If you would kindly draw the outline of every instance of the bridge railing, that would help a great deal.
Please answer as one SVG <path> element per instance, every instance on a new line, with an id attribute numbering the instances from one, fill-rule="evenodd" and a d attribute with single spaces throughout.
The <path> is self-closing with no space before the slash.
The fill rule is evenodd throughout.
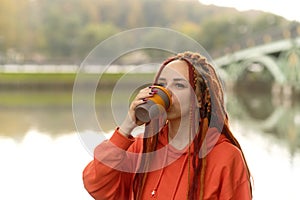
<path id="1" fill-rule="evenodd" d="M 213 52 L 213 55 L 215 58 L 223 56 L 243 49 L 250 48 L 256 46 L 258 46 L 285 39 L 293 39 L 299 37 L 300 37 L 300 24 L 297 24 L 293 23 L 283 28 L 281 27 L 272 27 L 260 32 L 255 33 L 251 33 L 245 34 L 242 38 L 236 39 L 233 40 L 228 42 L 222 50 Z"/>

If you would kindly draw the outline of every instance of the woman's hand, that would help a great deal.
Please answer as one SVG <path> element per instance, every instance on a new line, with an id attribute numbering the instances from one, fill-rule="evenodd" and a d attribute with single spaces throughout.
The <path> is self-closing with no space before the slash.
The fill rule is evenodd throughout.
<path id="1" fill-rule="evenodd" d="M 135 98 L 131 103 L 128 113 L 125 119 L 121 125 L 120 124 L 119 132 L 122 134 L 126 136 L 129 136 L 134 128 L 143 124 L 145 123 L 141 121 L 136 118 L 135 113 L 135 109 L 138 105 L 146 103 L 149 97 L 152 97 L 157 91 L 151 86 L 150 86 L 139 91 L 139 92 Z"/>

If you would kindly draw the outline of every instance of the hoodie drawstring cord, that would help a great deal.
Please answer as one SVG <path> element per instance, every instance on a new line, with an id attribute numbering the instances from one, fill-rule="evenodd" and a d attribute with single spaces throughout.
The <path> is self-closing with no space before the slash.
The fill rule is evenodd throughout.
<path id="1" fill-rule="evenodd" d="M 156 192 L 160 183 L 160 181 L 161 181 L 165 166 L 167 162 L 168 149 L 168 145 L 166 148 L 166 151 L 163 164 L 162 169 L 161 169 L 159 177 L 157 182 L 154 188 L 151 193 L 151 195 L 153 198 L 156 194 Z"/>
<path id="2" fill-rule="evenodd" d="M 180 173 L 178 177 L 176 182 L 176 186 L 173 191 L 172 198 L 170 199 L 175 199 L 175 196 L 178 189 L 181 178 L 182 178 L 186 163 L 189 157 L 189 153 L 185 158 L 181 167 Z"/>

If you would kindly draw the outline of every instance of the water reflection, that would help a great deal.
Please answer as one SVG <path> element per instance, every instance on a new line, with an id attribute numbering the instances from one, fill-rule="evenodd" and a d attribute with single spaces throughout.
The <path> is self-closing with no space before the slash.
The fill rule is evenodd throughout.
<path id="1" fill-rule="evenodd" d="M 228 108 L 235 131 L 244 149 L 254 180 L 254 199 L 300 199 L 297 193 L 300 177 L 300 105 L 298 99 L 289 99 L 275 98 L 268 90 L 258 93 L 248 90 L 242 90 L 233 94 L 228 94 L 227 108 Z"/>
<path id="2" fill-rule="evenodd" d="M 55 199 L 59 200 L 72 199 L 92 199 L 85 191 L 82 185 L 81 173 L 84 166 L 91 158 L 83 148 L 76 134 L 62 134 L 58 137 L 53 138 L 48 134 L 44 134 L 39 131 L 33 130 L 29 130 L 22 140 L 17 142 L 11 137 L 0 136 L 0 156 L 1 160 L 0 171 L 0 186 L 1 190 L 0 195 L 0 199 L 12 200 L 27 199 L 37 200 L 42 199 L 51 200 Z"/>
<path id="3" fill-rule="evenodd" d="M 251 129 L 242 125 L 236 121 L 232 123 L 234 132 L 242 147 L 246 157 L 254 182 L 254 186 L 253 190 L 254 200 L 266 200 L 264 199 L 280 200 L 284 199 L 291 200 L 295 200 L 299 199 L 298 189 L 300 177 L 300 153 L 298 149 L 292 157 L 290 153 L 288 147 L 285 142 L 277 138 L 272 137 L 271 135 L 267 135 L 263 132 Z"/>
<path id="4" fill-rule="evenodd" d="M 0 138 L 0 156 L 1 160 L 0 171 L 0 199 L 9 199 L 13 200 L 22 199 L 91 199 L 82 186 L 81 174 L 84 167 L 92 158 L 88 153 L 78 137 L 73 120 L 71 101 L 72 96 L 71 92 L 39 92 L 21 93 L 5 91 L 0 93 L 0 119 L 1 123 Z M 257 94 L 253 93 L 227 93 L 227 106 L 234 131 L 244 149 L 255 182 L 254 191 L 254 199 L 287 199 L 294 200 L 298 199 L 297 187 L 300 179 L 300 106 L 299 101 L 289 102 L 279 102 L 274 100 L 270 93 Z M 112 130 L 117 124 L 114 119 L 109 100 L 106 93 L 99 93 L 96 105 L 96 115 L 101 124 L 101 128 L 107 131 Z M 87 131 L 97 131 L 93 127 L 89 127 L 89 121 L 84 121 Z M 123 111 L 127 108 L 122 107 Z"/>
<path id="5" fill-rule="evenodd" d="M 37 91 L 0 91 L 0 116 L 1 126 L 0 135 L 10 137 L 17 141 L 21 140 L 29 130 L 34 129 L 44 133 L 51 135 L 51 137 L 56 137 L 63 133 L 74 133 L 76 130 L 73 118 L 72 107 L 72 91 L 51 91 L 47 92 Z M 105 91 L 97 92 L 100 96 L 96 102 L 96 108 L 97 116 L 101 122 L 102 129 L 105 131 L 111 130 L 115 125 L 111 111 L 110 100 L 107 96 L 110 95 Z M 94 127 L 90 127 L 89 120 L 82 120 L 83 126 L 90 130 L 99 130 Z M 88 119 L 88 116 L 83 116 L 83 119 Z"/>
<path id="6" fill-rule="evenodd" d="M 274 98 L 271 93 L 267 91 L 263 93 L 258 93 L 248 92 L 245 90 L 244 92 L 240 92 L 233 94 L 228 95 L 227 107 L 230 113 L 233 120 L 237 121 L 244 126 L 250 129 L 254 130 L 258 132 L 263 132 L 263 135 L 270 135 L 274 137 L 287 145 L 289 149 L 290 154 L 293 155 L 300 149 L 300 106 L 299 101 L 295 100 L 290 100 L 280 101 Z"/>

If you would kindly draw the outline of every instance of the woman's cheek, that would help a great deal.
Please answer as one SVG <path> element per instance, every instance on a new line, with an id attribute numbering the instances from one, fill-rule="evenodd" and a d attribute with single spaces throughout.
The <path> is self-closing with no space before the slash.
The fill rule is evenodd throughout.
<path id="1" fill-rule="evenodd" d="M 172 94 L 172 103 L 168 111 L 169 112 L 178 112 L 176 113 L 181 114 L 182 111 L 186 110 L 186 107 L 189 107 L 190 101 L 190 95 L 186 92 L 182 91 L 182 92 L 175 93 L 174 91 Z"/>
<path id="2" fill-rule="evenodd" d="M 170 114 L 174 115 L 175 113 L 179 113 L 180 116 L 180 105 L 176 97 L 175 99 L 173 95 L 172 97 L 172 103 L 169 108 L 167 112 L 169 116 Z"/>

